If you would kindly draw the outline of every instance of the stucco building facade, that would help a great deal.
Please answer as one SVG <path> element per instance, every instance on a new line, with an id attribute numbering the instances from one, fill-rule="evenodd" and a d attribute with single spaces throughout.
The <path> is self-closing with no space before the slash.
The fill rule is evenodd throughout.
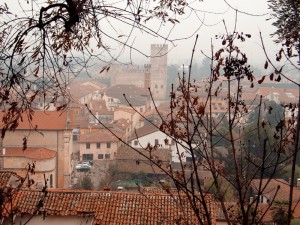
<path id="1" fill-rule="evenodd" d="M 69 188 L 72 170 L 71 159 L 73 151 L 72 144 L 72 124 L 73 118 L 72 114 L 68 112 L 50 111 L 35 111 L 31 122 L 28 121 L 25 114 L 23 121 L 20 121 L 18 126 L 14 132 L 6 132 L 5 137 L 0 142 L 1 153 L 0 169 L 12 169 L 15 171 L 20 171 L 24 170 L 25 161 L 27 162 L 34 161 L 38 162 L 36 170 L 41 171 L 53 171 L 48 175 L 52 174 L 53 180 L 53 187 L 64 188 Z M 27 148 L 22 156 L 18 155 L 12 156 L 10 150 L 18 148 L 23 148 L 25 138 L 26 142 Z M 27 156 L 32 154 L 33 149 L 39 149 L 36 155 L 40 154 L 39 158 L 31 158 Z M 54 152 L 55 156 L 48 158 L 46 151 L 49 152 Z M 36 182 L 43 181 L 43 176 L 41 180 L 37 179 Z M 14 165 L 13 169 L 10 165 Z M 1 113 L 1 118 L 4 116 Z M 8 163 L 9 161 L 13 164 Z"/>

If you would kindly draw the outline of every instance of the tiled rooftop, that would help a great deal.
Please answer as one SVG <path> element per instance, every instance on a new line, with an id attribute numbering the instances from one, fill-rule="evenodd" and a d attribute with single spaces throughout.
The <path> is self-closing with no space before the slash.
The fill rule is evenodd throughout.
<path id="1" fill-rule="evenodd" d="M 73 113 L 65 111 L 34 111 L 34 115 L 33 113 L 31 124 L 28 119 L 28 115 L 24 114 L 22 116 L 22 122 L 20 119 L 17 129 L 23 130 L 26 129 L 33 129 L 37 128 L 39 130 L 59 130 L 72 129 L 73 125 Z M 3 118 L 4 114 L 1 110 L 0 115 L 0 125 L 1 129 L 4 126 L 2 118 Z"/>
<path id="2" fill-rule="evenodd" d="M 104 88 L 106 86 L 100 83 L 95 84 L 95 82 L 85 81 L 87 82 L 81 82 L 75 83 L 70 86 L 69 85 L 70 92 L 72 97 L 75 101 L 82 97 L 100 90 Z"/>
<path id="3" fill-rule="evenodd" d="M 298 89 L 286 88 L 278 88 L 264 87 L 260 87 L 257 92 L 259 94 L 265 97 L 271 94 L 272 94 L 278 97 L 278 100 L 282 103 L 296 103 L 298 100 L 299 92 L 298 94 Z"/>
<path id="4" fill-rule="evenodd" d="M 271 201 L 275 196 L 275 200 L 280 201 L 284 201 L 289 199 L 289 185 L 285 180 L 281 179 L 272 179 L 268 181 L 270 179 L 263 179 L 262 182 L 262 187 L 265 187 L 263 191 L 263 195 L 269 199 Z M 295 189 L 294 187 L 293 201 L 297 202 L 300 198 L 300 190 Z M 255 191 L 259 190 L 258 189 L 260 180 L 258 179 L 253 179 L 251 185 Z M 278 186 L 279 188 L 277 193 L 277 190 Z"/>
<path id="5" fill-rule="evenodd" d="M 105 100 L 91 100 L 89 104 L 89 109 L 90 109 L 92 113 L 101 115 L 113 115 L 113 111 L 109 111 L 107 107 L 106 106 Z"/>
<path id="6" fill-rule="evenodd" d="M 115 109 L 116 113 L 118 111 L 125 112 L 129 113 L 134 114 L 137 112 L 132 108 L 121 106 Z"/>
<path id="7" fill-rule="evenodd" d="M 78 142 L 82 142 L 83 143 L 88 142 L 92 143 L 99 142 L 117 142 L 119 141 L 117 137 L 116 137 L 109 131 L 105 129 L 100 129 L 99 131 L 95 131 L 90 133 L 85 134 L 81 134 Z M 121 132 L 113 131 L 118 137 L 122 138 L 122 134 Z"/>
<path id="8" fill-rule="evenodd" d="M 8 171 L 0 171 L 0 189 L 2 189 L 9 185 L 14 184 L 19 181 L 21 177 L 19 176 L 14 172 Z"/>
<path id="9" fill-rule="evenodd" d="M 38 202 L 43 199 L 43 206 L 39 208 L 39 212 L 45 212 L 50 216 L 94 216 L 92 224 L 106 225 L 111 224 L 127 225 L 138 224 L 152 225 L 161 224 L 169 225 L 170 224 L 197 224 L 196 219 L 186 198 L 183 195 L 179 204 L 179 197 L 160 194 L 149 194 L 131 193 L 117 192 L 83 191 L 61 190 L 50 190 L 46 195 L 40 191 L 28 190 L 20 190 L 17 194 L 13 201 L 14 208 L 18 208 L 19 214 L 32 214 L 36 213 Z M 209 203 L 209 208 L 214 218 L 214 200 L 209 195 L 205 197 Z M 215 218 L 212 223 L 215 224 Z"/>
<path id="10" fill-rule="evenodd" d="M 123 118 L 122 118 L 118 120 L 115 120 L 113 123 L 113 127 L 117 128 L 118 129 L 124 130 L 131 126 L 132 124 L 132 122 Z"/>
<path id="11" fill-rule="evenodd" d="M 56 156 L 56 151 L 51 150 L 46 148 L 33 147 L 29 147 L 25 149 L 24 151 L 22 147 L 6 147 L 5 150 L 6 148 L 5 156 L 10 157 L 16 157 L 14 156 L 21 157 L 25 157 L 31 159 L 47 159 L 52 158 Z M 2 150 L 0 153 L 0 156 L 4 156 Z"/>
<path id="12" fill-rule="evenodd" d="M 161 125 L 157 124 L 157 128 L 154 124 L 149 123 L 145 123 L 145 125 L 144 126 L 139 128 L 135 130 L 129 138 L 129 140 L 134 140 L 138 138 L 140 138 L 149 134 L 159 131 L 159 126 Z"/>
<path id="13" fill-rule="evenodd" d="M 120 105 L 124 105 L 128 106 L 128 101 L 127 103 L 126 98 L 132 106 L 141 106 L 146 104 L 150 95 L 149 94 L 148 90 L 143 88 L 140 88 L 134 85 L 116 85 L 105 90 L 105 94 L 106 96 L 115 98 L 120 100 Z M 126 99 L 124 96 L 125 93 Z"/>

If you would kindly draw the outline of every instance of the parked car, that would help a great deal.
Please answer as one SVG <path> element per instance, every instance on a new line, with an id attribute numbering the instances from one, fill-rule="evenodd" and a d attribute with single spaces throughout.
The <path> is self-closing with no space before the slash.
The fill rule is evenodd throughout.
<path id="1" fill-rule="evenodd" d="M 78 163 L 75 167 L 76 170 L 79 171 L 89 171 L 91 169 L 91 165 L 86 163 Z"/>
<path id="2" fill-rule="evenodd" d="M 91 161 L 83 161 L 82 164 L 85 164 L 91 166 L 93 165 L 93 162 Z"/>

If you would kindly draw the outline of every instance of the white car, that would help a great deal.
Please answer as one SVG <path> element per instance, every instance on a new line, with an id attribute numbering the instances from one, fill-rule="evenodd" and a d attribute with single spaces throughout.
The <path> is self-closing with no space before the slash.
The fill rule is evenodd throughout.
<path id="1" fill-rule="evenodd" d="M 92 162 L 87 161 L 84 161 L 81 163 L 89 166 L 93 165 L 90 163 Z"/>
<path id="2" fill-rule="evenodd" d="M 78 163 L 75 167 L 76 170 L 79 171 L 89 171 L 91 169 L 91 165 L 86 163 Z"/>

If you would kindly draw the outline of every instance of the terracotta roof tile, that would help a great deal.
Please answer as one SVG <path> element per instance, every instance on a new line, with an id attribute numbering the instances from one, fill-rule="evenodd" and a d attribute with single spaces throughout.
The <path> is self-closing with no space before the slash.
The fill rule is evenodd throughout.
<path id="1" fill-rule="evenodd" d="M 100 115 L 113 115 L 113 111 L 109 111 L 106 105 L 106 104 L 105 100 L 91 100 L 89 104 L 89 108 L 94 114 L 98 113 Z"/>
<path id="2" fill-rule="evenodd" d="M 35 129 L 35 127 L 39 130 L 59 130 L 72 129 L 73 127 L 74 116 L 73 113 L 70 113 L 66 111 L 34 111 L 34 113 L 32 117 L 32 122 L 30 123 L 28 119 L 28 115 L 24 114 L 23 115 L 22 117 L 23 121 L 19 121 L 19 126 L 18 124 L 17 130 L 31 129 Z M 4 126 L 3 121 L 4 112 L 0 112 L 0 119 L 1 117 L 0 125 L 1 129 Z"/>
<path id="3" fill-rule="evenodd" d="M 128 106 L 128 104 L 127 99 L 131 105 L 134 106 L 139 106 L 147 104 L 147 103 L 149 99 L 150 95 L 147 89 L 141 88 L 134 85 L 117 85 L 106 89 L 105 91 L 105 95 L 111 97 L 115 98 L 120 100 L 120 105 L 124 105 Z M 126 98 L 124 96 L 125 94 Z"/>
<path id="4" fill-rule="evenodd" d="M 124 130 L 131 126 L 132 124 L 132 122 L 126 119 L 122 118 L 121 119 L 113 121 L 113 127 L 123 130 Z"/>
<path id="5" fill-rule="evenodd" d="M 30 147 L 25 150 L 24 150 L 20 147 L 7 147 L 6 150 L 5 156 L 8 157 L 25 157 L 31 159 L 47 159 L 52 158 L 56 156 L 56 151 L 51 150 L 46 148 L 32 147 Z M 2 151 L 1 153 L 0 151 L 0 156 L 4 156 Z"/>
<path id="6" fill-rule="evenodd" d="M 69 215 L 80 216 L 94 216 L 93 224 L 105 225 L 112 224 L 126 225 L 137 224 L 145 224 L 149 225 L 162 224 L 196 224 L 196 218 L 192 210 L 186 197 L 180 196 L 181 202 L 178 201 L 179 195 L 153 194 L 127 193 L 121 192 L 80 191 L 64 190 L 49 190 L 46 195 L 40 191 L 26 190 L 20 190 L 14 199 L 13 205 L 18 208 L 20 214 L 28 213 L 33 215 L 36 211 L 38 202 L 43 198 L 43 206 L 39 208 L 39 212 L 45 212 L 49 215 L 65 216 Z M 213 224 L 216 223 L 214 216 L 215 206 L 212 196 L 208 195 L 204 197 L 209 202 L 208 206 L 213 218 Z"/>
<path id="7" fill-rule="evenodd" d="M 0 189 L 2 189 L 9 185 L 11 185 L 16 182 L 20 182 L 19 181 L 21 177 L 14 172 L 10 171 L 0 171 Z"/>
<path id="8" fill-rule="evenodd" d="M 81 143 L 88 142 L 92 143 L 99 142 L 117 142 L 119 141 L 117 137 L 115 137 L 112 133 L 105 129 L 100 129 L 100 130 L 85 134 L 81 134 L 79 137 L 79 141 L 77 142 L 83 142 Z M 121 138 L 123 133 L 115 131 L 113 131 L 117 136 Z"/>
<path id="9" fill-rule="evenodd" d="M 145 125 L 144 126 L 137 129 L 133 133 L 129 138 L 129 140 L 134 140 L 138 138 L 140 138 L 149 134 L 159 131 L 159 126 L 159 125 L 157 125 L 158 127 L 157 127 L 150 123 L 145 123 Z"/>
<path id="10" fill-rule="evenodd" d="M 265 97 L 271 94 L 278 96 L 278 100 L 282 103 L 294 103 L 298 101 L 298 95 L 299 97 L 298 89 L 286 88 L 278 88 L 264 87 L 260 87 L 257 92 L 259 94 Z"/>
<path id="11" fill-rule="evenodd" d="M 262 187 L 265 187 L 263 191 L 263 195 L 271 201 L 274 198 L 274 196 L 276 201 L 284 201 L 289 199 L 289 185 L 285 180 L 281 179 L 272 179 L 269 181 L 268 182 L 269 179 L 263 179 L 262 182 Z M 251 183 L 252 188 L 253 186 L 254 191 L 257 190 L 258 190 L 260 180 L 258 179 L 253 179 Z M 300 190 L 297 190 L 295 187 L 294 190 L 293 201 L 299 201 L 300 197 Z M 278 186 L 279 188 L 279 189 L 276 195 L 275 197 L 275 194 L 276 193 Z"/>
<path id="12" fill-rule="evenodd" d="M 89 94 L 100 90 L 104 88 L 106 86 L 100 83 L 96 85 L 91 82 L 87 81 L 88 82 L 75 83 L 70 86 L 69 87 L 69 88 L 71 95 L 74 100 L 78 100 L 80 98 Z"/>
<path id="13" fill-rule="evenodd" d="M 133 114 L 138 113 L 132 108 L 121 106 L 119 107 L 118 107 L 114 110 L 116 111 L 120 111 L 123 112 L 121 111 L 127 112 Z"/>

